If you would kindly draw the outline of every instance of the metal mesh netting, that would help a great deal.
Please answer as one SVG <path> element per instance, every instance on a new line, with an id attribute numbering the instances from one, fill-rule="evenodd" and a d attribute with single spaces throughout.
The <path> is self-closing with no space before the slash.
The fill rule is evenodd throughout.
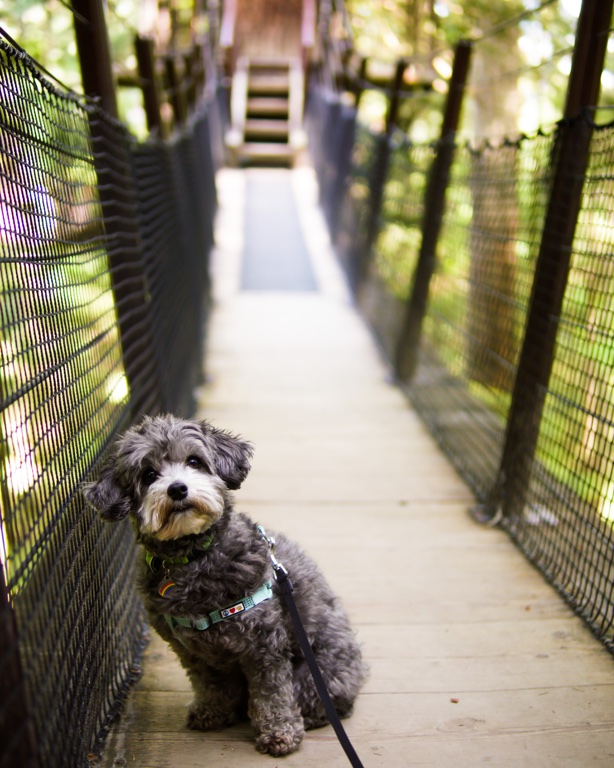
<path id="1" fill-rule="evenodd" d="M 83 508 L 77 483 L 85 478 L 111 435 L 127 420 L 129 397 L 109 272 L 106 236 L 99 197 L 87 109 L 75 99 L 64 97 L 42 82 L 27 60 L 3 45 L 0 50 L 0 130 L 1 154 L 0 201 L 2 302 L 0 464 L 3 568 L 18 635 L 19 654 L 38 744 L 40 765 L 78 765 L 90 747 L 91 736 L 102 728 L 101 711 L 106 715 L 127 679 L 143 631 L 141 609 L 131 594 L 131 537 L 128 529 L 105 527 Z M 3 745 L 2 765 L 15 765 L 20 733 L 14 732 L 14 744 Z M 10 711 L 10 700 L 2 704 Z"/>
<path id="2" fill-rule="evenodd" d="M 206 312 L 207 253 L 210 246 L 214 191 L 205 114 L 186 130 L 179 147 L 139 146 L 124 128 L 88 101 L 50 85 L 26 55 L 0 42 L 0 273 L 2 334 L 0 340 L 0 565 L 0 686 L 1 766 L 84 766 L 89 752 L 96 750 L 136 669 L 144 637 L 144 616 L 133 587 L 133 537 L 129 524 L 104 525 L 83 504 L 79 487 L 90 477 L 116 432 L 128 426 L 139 413 L 187 405 L 200 368 L 202 329 Z M 169 348 L 172 339 L 183 354 L 169 360 L 175 369 L 156 350 Z M 169 173 L 145 172 L 168 153 Z M 181 231 L 181 248 L 174 238 Z"/>
<path id="3" fill-rule="evenodd" d="M 496 148 L 485 146 L 478 150 L 458 146 L 446 199 L 446 208 L 437 253 L 437 268 L 431 284 L 421 343 L 421 363 L 410 389 L 412 400 L 479 497 L 484 499 L 494 486 L 500 460 L 519 350 L 521 345 L 548 190 L 548 165 L 553 138 L 540 135 Z"/>
<path id="4" fill-rule="evenodd" d="M 558 328 L 556 353 L 545 400 L 530 487 L 523 513 L 512 518 L 509 523 L 513 535 L 610 648 L 614 649 L 614 404 L 612 396 L 614 376 L 614 125 L 594 130 L 580 213 L 572 250 L 570 271 Z"/>
<path id="5" fill-rule="evenodd" d="M 614 125 L 594 129 L 562 312 L 548 315 L 548 323 L 559 328 L 549 385 L 536 384 L 544 399 L 534 455 L 509 435 L 522 349 L 527 337 L 542 333 L 528 327 L 539 253 L 556 233 L 545 231 L 559 153 L 559 131 L 576 131 L 564 125 L 548 134 L 540 133 L 496 146 L 457 146 L 446 190 L 444 213 L 436 245 L 435 271 L 430 282 L 420 337 L 418 366 L 405 391 L 444 449 L 487 511 L 506 506 L 503 522 L 513 538 L 608 647 L 614 648 L 614 503 L 612 373 L 614 357 L 613 281 Z M 416 272 L 426 226 L 433 224 L 425 203 L 439 145 L 415 145 L 395 134 L 389 137 L 369 131 L 359 123 L 335 241 L 339 257 L 356 289 L 358 301 L 391 361 L 396 359 L 409 302 L 416 291 Z M 560 197 L 565 202 L 582 177 L 572 146 Z M 543 376 L 544 360 L 534 358 L 526 361 L 529 379 Z M 529 475 L 507 476 L 506 458 L 517 466 L 528 465 Z M 546 292 L 562 279 L 545 269 Z M 377 188 L 383 183 L 380 208 Z M 526 483 L 520 492 L 513 486 Z"/>
<path id="6" fill-rule="evenodd" d="M 372 175 L 374 160 L 378 153 L 377 141 L 386 139 L 368 130 L 361 122 L 357 122 L 355 139 L 352 154 L 352 161 L 347 180 L 345 194 L 337 206 L 339 213 L 336 242 L 336 251 L 349 280 L 355 285 L 359 275 L 371 225 L 372 197 Z"/>
<path id="7" fill-rule="evenodd" d="M 156 341 L 154 348 L 163 410 L 190 417 L 194 408 L 194 390 L 201 380 L 201 352 L 203 348 L 209 288 L 207 255 L 213 243 L 212 219 L 216 206 L 213 166 L 209 140 L 207 114 L 203 113 L 194 118 L 190 131 L 165 143 L 151 143 L 135 147 L 133 154 L 136 180 L 138 187 L 138 215 L 143 246 L 144 264 L 151 292 L 153 335 Z"/>
<path id="8" fill-rule="evenodd" d="M 350 171 L 356 124 L 354 108 L 346 104 L 335 94 L 316 82 L 312 81 L 309 88 L 306 109 L 306 125 L 310 140 L 310 152 L 320 185 L 320 202 L 331 233 L 335 236 L 339 215 L 339 208 L 344 197 L 347 176 Z"/>
<path id="9" fill-rule="evenodd" d="M 447 192 L 445 214 L 437 247 L 437 267 L 431 282 L 422 332 L 418 370 L 407 389 L 413 403 L 480 500 L 488 503 L 498 482 L 521 346 L 524 338 L 538 252 L 542 240 L 556 137 L 541 134 L 497 147 L 458 147 Z M 614 426 L 611 395 L 614 336 L 612 272 L 614 195 L 614 129 L 608 127 L 595 132 L 572 256 L 572 264 L 559 326 L 553 370 L 547 390 L 528 495 L 522 507 L 503 521 L 520 546 L 609 646 L 613 644 L 614 481 L 612 469 Z M 430 159 L 418 160 L 420 148 L 398 147 L 391 158 L 382 212 L 382 225 L 373 256 L 372 274 L 362 294 L 380 285 L 380 306 L 397 306 L 394 324 L 383 324 L 386 313 L 371 312 L 372 321 L 393 357 L 405 298 L 410 290 L 421 237 L 419 212 Z"/>
<path id="10" fill-rule="evenodd" d="M 369 279 L 361 291 L 361 305 L 374 328 L 386 354 L 393 360 L 405 309 L 405 301 L 409 293 L 419 251 L 424 213 L 424 198 L 428 175 L 435 153 L 434 147 L 430 145 L 414 145 L 403 139 L 397 138 L 389 159 L 382 204 L 380 227 L 373 251 Z"/>

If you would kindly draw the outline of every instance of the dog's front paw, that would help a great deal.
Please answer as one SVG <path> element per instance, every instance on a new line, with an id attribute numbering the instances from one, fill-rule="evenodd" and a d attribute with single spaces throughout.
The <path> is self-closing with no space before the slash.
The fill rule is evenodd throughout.
<path id="1" fill-rule="evenodd" d="M 268 754 L 275 757 L 279 757 L 290 754 L 298 749 L 303 738 L 303 730 L 294 730 L 290 725 L 280 730 L 262 733 L 256 738 L 256 749 L 263 754 Z"/>
<path id="2" fill-rule="evenodd" d="M 210 708 L 194 702 L 188 709 L 187 723 L 187 727 L 194 730 L 209 731 L 218 731 L 234 724 L 237 720 L 234 716 L 228 713 L 212 711 Z"/>

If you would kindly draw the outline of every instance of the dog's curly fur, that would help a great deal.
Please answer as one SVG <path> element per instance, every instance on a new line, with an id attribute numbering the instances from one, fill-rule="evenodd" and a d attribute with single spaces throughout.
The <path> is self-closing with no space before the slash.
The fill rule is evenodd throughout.
<path id="1" fill-rule="evenodd" d="M 171 645 L 190 677 L 195 697 L 188 714 L 188 727 L 216 731 L 248 717 L 257 731 L 256 746 L 259 751 L 280 757 L 298 749 L 306 729 L 323 725 L 328 721 L 274 582 L 269 546 L 248 516 L 234 512 L 230 491 L 239 488 L 250 468 L 252 445 L 203 421 L 190 421 L 168 416 L 148 417 L 118 440 L 97 482 L 87 485 L 84 496 L 106 521 L 118 521 L 130 515 L 140 544 L 138 586 L 152 626 Z M 288 569 L 294 588 L 294 596 L 327 686 L 340 717 L 349 716 L 367 671 L 345 611 L 315 564 L 299 547 L 283 535 L 275 533 L 276 556 Z M 255 593 L 267 580 L 273 582 L 273 598 L 202 631 L 179 625 L 171 628 L 164 614 L 195 620 Z M 160 590 L 165 577 L 174 584 L 163 596 Z M 169 562 L 180 557 L 188 558 L 186 563 Z"/>

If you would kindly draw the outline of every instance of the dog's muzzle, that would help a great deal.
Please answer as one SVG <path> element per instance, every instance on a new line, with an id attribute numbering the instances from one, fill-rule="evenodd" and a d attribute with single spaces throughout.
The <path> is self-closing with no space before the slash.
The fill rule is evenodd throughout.
<path id="1" fill-rule="evenodd" d="M 217 520 L 224 510 L 224 483 L 219 477 L 201 473 L 181 467 L 172 468 L 149 487 L 141 509 L 142 528 L 145 532 L 162 540 L 176 539 L 188 535 L 201 533 Z"/>

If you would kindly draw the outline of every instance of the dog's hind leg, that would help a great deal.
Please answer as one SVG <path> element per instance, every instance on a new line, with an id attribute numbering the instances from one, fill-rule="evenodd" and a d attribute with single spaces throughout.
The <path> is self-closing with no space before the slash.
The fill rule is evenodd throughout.
<path id="1" fill-rule="evenodd" d="M 358 648 L 328 649 L 323 650 L 314 645 L 314 652 L 328 691 L 338 715 L 341 719 L 349 717 L 352 713 L 356 697 L 365 679 L 366 671 Z M 305 660 L 300 660 L 294 666 L 294 685 L 295 697 L 301 709 L 306 730 L 320 727 L 330 723 L 322 704 L 309 669 Z"/>
<path id="2" fill-rule="evenodd" d="M 207 731 L 219 730 L 247 719 L 247 689 L 245 679 L 238 667 L 230 672 L 219 672 L 201 664 L 186 668 L 191 681 L 195 697 L 188 710 L 187 726 L 192 729 Z"/>

